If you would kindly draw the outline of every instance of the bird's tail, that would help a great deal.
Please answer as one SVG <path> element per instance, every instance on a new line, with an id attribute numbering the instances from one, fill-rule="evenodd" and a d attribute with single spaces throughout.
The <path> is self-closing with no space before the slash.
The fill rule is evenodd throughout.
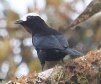
<path id="1" fill-rule="evenodd" d="M 84 56 L 82 55 L 84 54 L 74 49 L 68 48 L 64 50 L 65 53 L 69 55 L 70 55 L 71 58 L 75 58 L 80 56 Z"/>

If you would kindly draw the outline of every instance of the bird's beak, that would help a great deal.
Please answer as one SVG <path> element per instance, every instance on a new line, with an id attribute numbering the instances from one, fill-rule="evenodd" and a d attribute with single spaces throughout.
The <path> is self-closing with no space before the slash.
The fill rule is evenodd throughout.
<path id="1" fill-rule="evenodd" d="M 21 24 L 25 22 L 22 20 L 16 20 L 15 24 Z"/>

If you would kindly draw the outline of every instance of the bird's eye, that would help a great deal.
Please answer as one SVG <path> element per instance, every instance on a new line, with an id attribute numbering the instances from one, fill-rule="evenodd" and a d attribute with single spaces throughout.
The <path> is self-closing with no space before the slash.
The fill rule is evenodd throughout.
<path id="1" fill-rule="evenodd" d="M 31 16 L 27 16 L 27 20 L 30 20 L 31 18 Z"/>

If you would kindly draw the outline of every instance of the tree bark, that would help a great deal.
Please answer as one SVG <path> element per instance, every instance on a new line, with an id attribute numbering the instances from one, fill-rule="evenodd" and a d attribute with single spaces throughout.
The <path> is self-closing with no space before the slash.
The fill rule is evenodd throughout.
<path id="1" fill-rule="evenodd" d="M 91 17 L 95 14 L 101 11 L 101 0 L 94 0 L 92 1 L 91 2 L 84 11 L 84 12 L 79 15 L 77 19 L 73 21 L 73 22 L 69 27 L 69 28 L 74 29 L 76 29 L 73 27 L 82 22 L 83 22 Z"/>

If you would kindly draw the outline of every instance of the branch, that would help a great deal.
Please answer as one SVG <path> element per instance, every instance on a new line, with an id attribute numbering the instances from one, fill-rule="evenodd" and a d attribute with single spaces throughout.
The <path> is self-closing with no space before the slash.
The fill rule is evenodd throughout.
<path id="1" fill-rule="evenodd" d="M 87 7 L 84 11 L 85 12 L 81 13 L 79 17 L 74 21 L 73 22 L 69 27 L 69 28 L 74 29 L 76 29 L 73 27 L 82 22 L 83 22 L 91 17 L 95 14 L 101 11 L 101 0 L 93 0 Z M 66 30 L 67 30 L 67 29 L 66 28 Z"/>
<path id="2" fill-rule="evenodd" d="M 65 64 L 61 66 L 62 65 L 58 65 L 53 68 L 40 73 L 35 73 L 37 72 L 32 73 L 27 76 L 23 76 L 19 78 L 17 78 L 13 80 L 12 80 L 5 84 L 69 84 L 73 83 L 80 84 L 100 84 L 101 78 L 101 50 L 97 50 L 95 51 L 91 51 L 84 56 L 74 59 L 72 59 Z"/>

